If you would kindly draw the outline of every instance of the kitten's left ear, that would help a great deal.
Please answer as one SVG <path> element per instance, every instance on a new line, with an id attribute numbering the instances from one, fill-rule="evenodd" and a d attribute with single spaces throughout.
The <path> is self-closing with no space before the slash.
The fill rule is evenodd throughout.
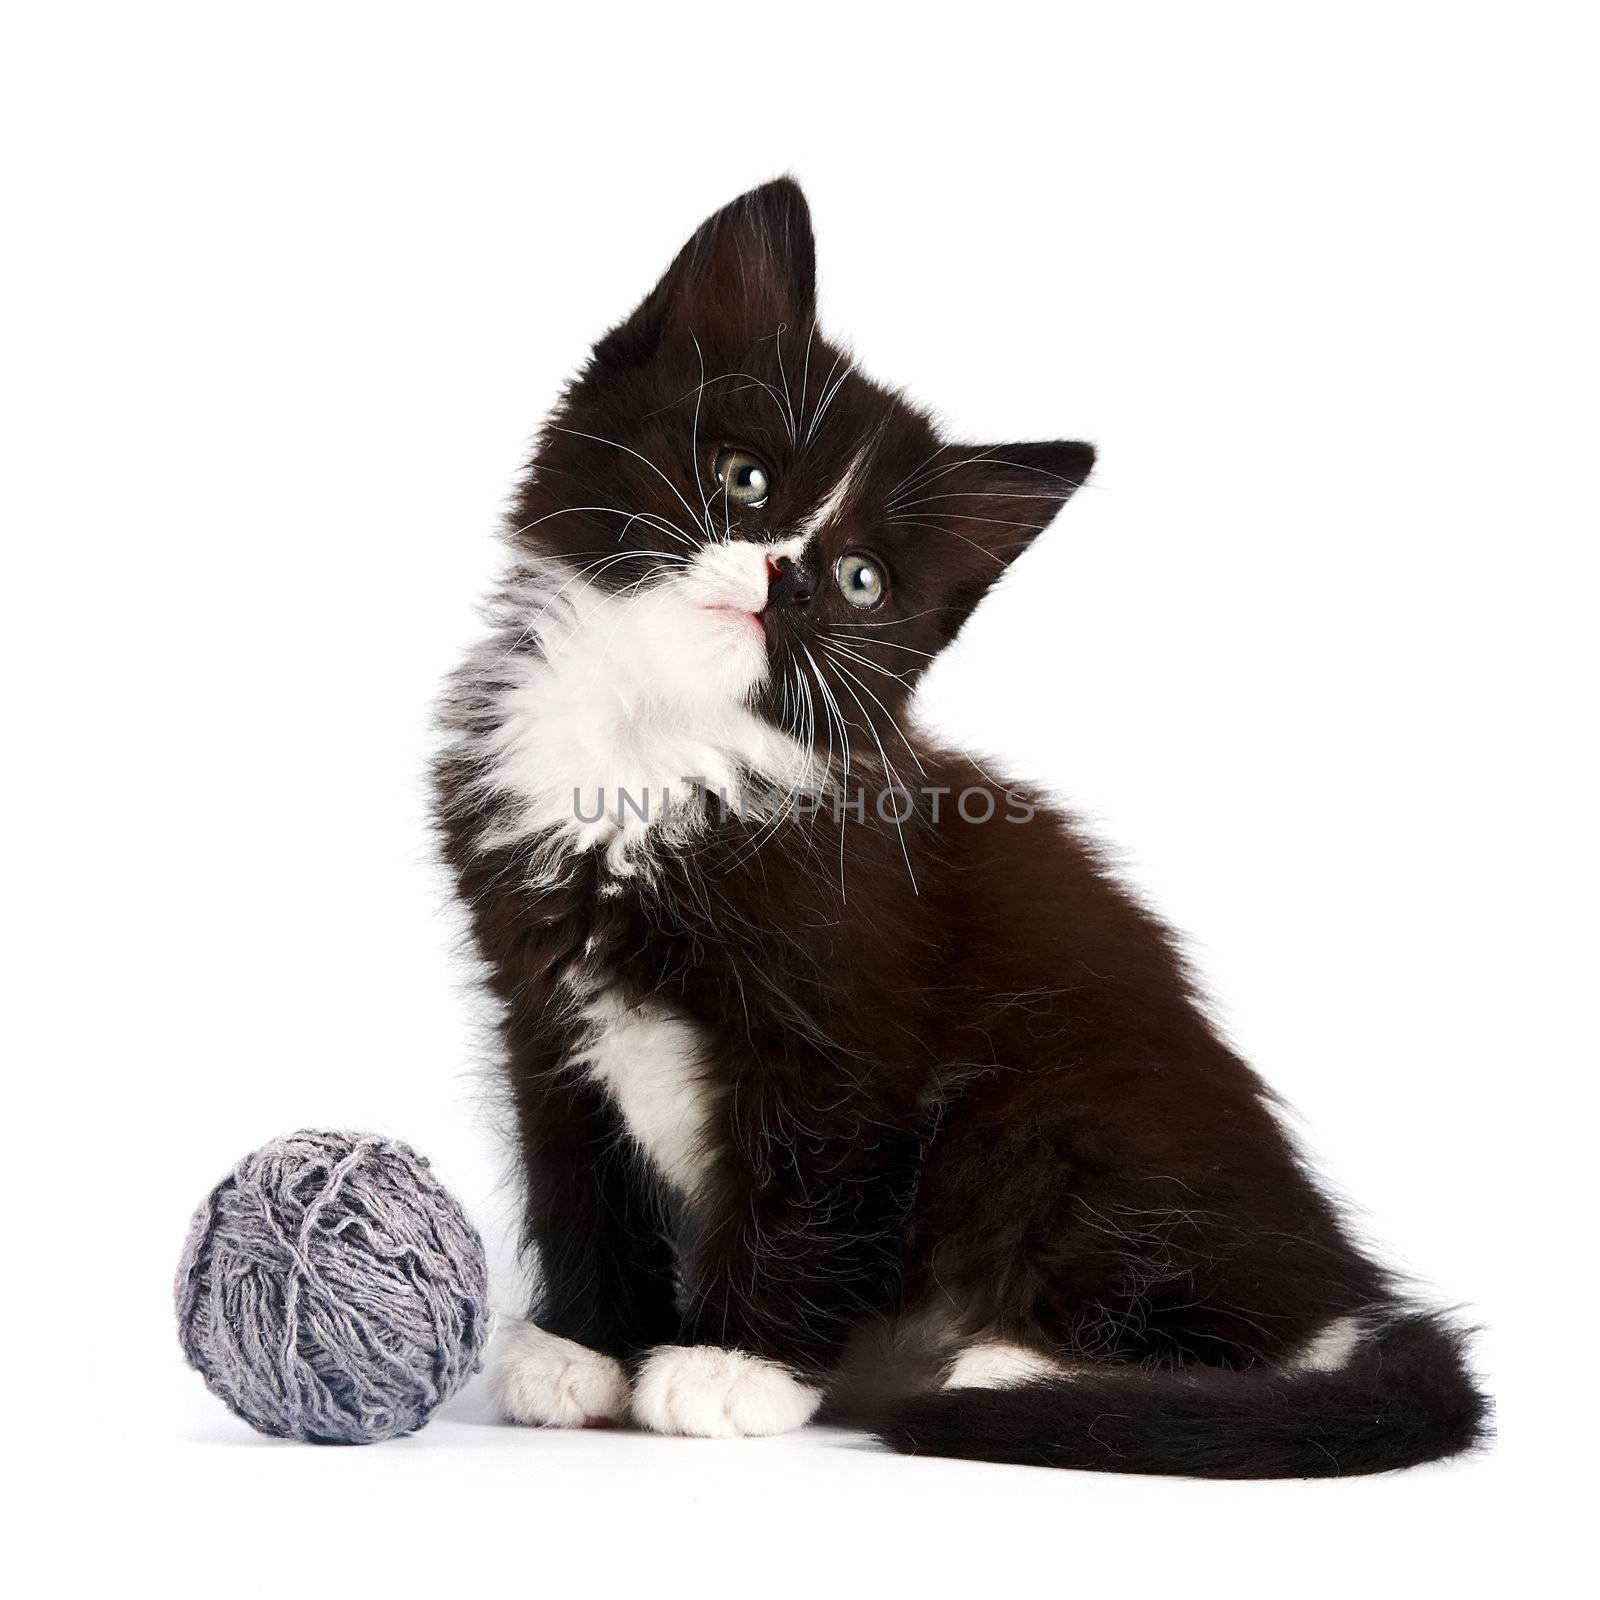
<path id="1" fill-rule="evenodd" d="M 660 281 L 630 317 L 597 344 L 595 355 L 603 363 L 633 363 L 650 358 L 672 336 L 698 341 L 703 350 L 716 345 L 738 352 L 786 327 L 791 332 L 809 327 L 815 316 L 815 250 L 808 205 L 798 184 L 784 177 L 751 190 L 708 218 L 681 250 Z"/>
<path id="2" fill-rule="evenodd" d="M 963 533 L 1003 565 L 1008 565 L 1029 546 L 1075 491 L 1087 480 L 1095 461 L 1094 447 L 1069 440 L 998 445 L 960 451 L 962 458 L 902 499 L 924 518 L 930 515 L 957 518 L 966 523 Z"/>
<path id="3" fill-rule="evenodd" d="M 942 563 L 949 583 L 949 600 L 940 613 L 949 637 L 953 637 L 982 598 L 1016 558 L 1024 552 L 1089 475 L 1095 462 L 1095 449 L 1085 442 L 1047 441 L 959 449 L 955 459 L 902 492 L 891 509 L 893 515 L 930 532 L 955 535 L 941 544 Z"/>

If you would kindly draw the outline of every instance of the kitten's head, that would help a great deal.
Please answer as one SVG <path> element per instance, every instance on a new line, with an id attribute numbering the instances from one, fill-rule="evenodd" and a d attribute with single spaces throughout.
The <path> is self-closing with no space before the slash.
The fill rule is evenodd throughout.
<path id="1" fill-rule="evenodd" d="M 664 695 L 740 700 L 803 739 L 880 737 L 926 666 L 951 641 L 984 594 L 1088 476 L 1095 455 L 1088 444 L 1058 441 L 979 447 L 944 442 L 923 413 L 859 372 L 816 326 L 814 246 L 807 205 L 796 183 L 782 179 L 750 192 L 704 222 L 634 314 L 604 337 L 544 432 L 514 515 L 514 540 L 535 560 L 555 557 L 594 604 L 575 610 L 588 627 L 615 629 L 607 661 Z"/>

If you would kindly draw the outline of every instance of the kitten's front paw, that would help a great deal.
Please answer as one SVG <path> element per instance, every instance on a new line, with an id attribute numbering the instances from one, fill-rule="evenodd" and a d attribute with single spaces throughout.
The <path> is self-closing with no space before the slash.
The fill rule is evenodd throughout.
<path id="1" fill-rule="evenodd" d="M 624 1370 L 616 1360 L 526 1323 L 516 1323 L 506 1335 L 493 1369 L 493 1382 L 501 1410 L 509 1420 L 530 1425 L 579 1428 L 605 1425 L 625 1418 L 629 1388 Z"/>
<path id="2" fill-rule="evenodd" d="M 802 1427 L 816 1411 L 823 1397 L 776 1363 L 739 1351 L 710 1346 L 662 1346 L 651 1352 L 637 1374 L 632 1399 L 633 1418 L 655 1432 L 703 1437 L 742 1437 L 778 1434 Z"/>

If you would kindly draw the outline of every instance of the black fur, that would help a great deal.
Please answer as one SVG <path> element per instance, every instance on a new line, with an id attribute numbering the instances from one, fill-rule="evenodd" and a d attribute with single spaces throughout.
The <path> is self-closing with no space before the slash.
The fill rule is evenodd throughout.
<path id="1" fill-rule="evenodd" d="M 1264 1367 L 1236 1371 L 1198 1366 L 1167 1372 L 1091 1373 L 1008 1389 L 947 1391 L 902 1399 L 875 1426 L 881 1440 L 899 1452 L 1122 1473 L 1241 1479 L 1339 1477 L 1392 1470 L 1458 1454 L 1479 1441 L 1487 1421 L 1487 1403 L 1463 1372 L 1461 1333 L 1436 1317 L 1412 1314 L 1393 1317 L 1336 1372 L 1283 1372 Z"/>

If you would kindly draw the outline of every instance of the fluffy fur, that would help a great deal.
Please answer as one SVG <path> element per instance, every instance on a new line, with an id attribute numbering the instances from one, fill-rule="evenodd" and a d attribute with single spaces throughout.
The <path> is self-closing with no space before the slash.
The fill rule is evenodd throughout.
<path id="1" fill-rule="evenodd" d="M 642 1364 L 634 1386 L 632 1408 L 635 1419 L 653 1431 L 703 1437 L 745 1437 L 778 1434 L 803 1426 L 817 1411 L 822 1394 L 802 1383 L 781 1365 L 741 1351 L 711 1346 L 669 1347 L 655 1349 Z"/>
<path id="2" fill-rule="evenodd" d="M 493 1365 L 494 1389 L 502 1412 L 511 1420 L 530 1425 L 565 1427 L 601 1426 L 622 1420 L 627 1412 L 631 1387 L 622 1366 L 616 1359 L 548 1333 L 532 1324 L 513 1323 L 500 1338 Z"/>
<path id="3" fill-rule="evenodd" d="M 635 313 L 603 338 L 542 432 L 507 529 L 510 559 L 486 640 L 451 682 L 436 786 L 444 844 L 497 1000 L 527 1188 L 527 1242 L 540 1260 L 539 1327 L 516 1346 L 501 1384 L 517 1420 L 569 1424 L 620 1413 L 618 1374 L 631 1374 L 631 1417 L 659 1431 L 730 1435 L 798 1427 L 815 1412 L 874 1429 L 893 1449 L 1063 1466 L 1236 1477 L 1366 1472 L 1456 1453 L 1481 1437 L 1487 1413 L 1447 1321 L 1409 1306 L 1390 1276 L 1358 1248 L 1285 1134 L 1267 1091 L 1209 1024 L 1166 930 L 1118 884 L 1060 811 L 919 735 L 907 713 L 920 674 L 1091 471 L 1093 449 L 1070 441 L 968 447 L 941 438 L 921 411 L 862 375 L 817 326 L 810 217 L 787 180 L 748 194 L 704 224 Z"/>

